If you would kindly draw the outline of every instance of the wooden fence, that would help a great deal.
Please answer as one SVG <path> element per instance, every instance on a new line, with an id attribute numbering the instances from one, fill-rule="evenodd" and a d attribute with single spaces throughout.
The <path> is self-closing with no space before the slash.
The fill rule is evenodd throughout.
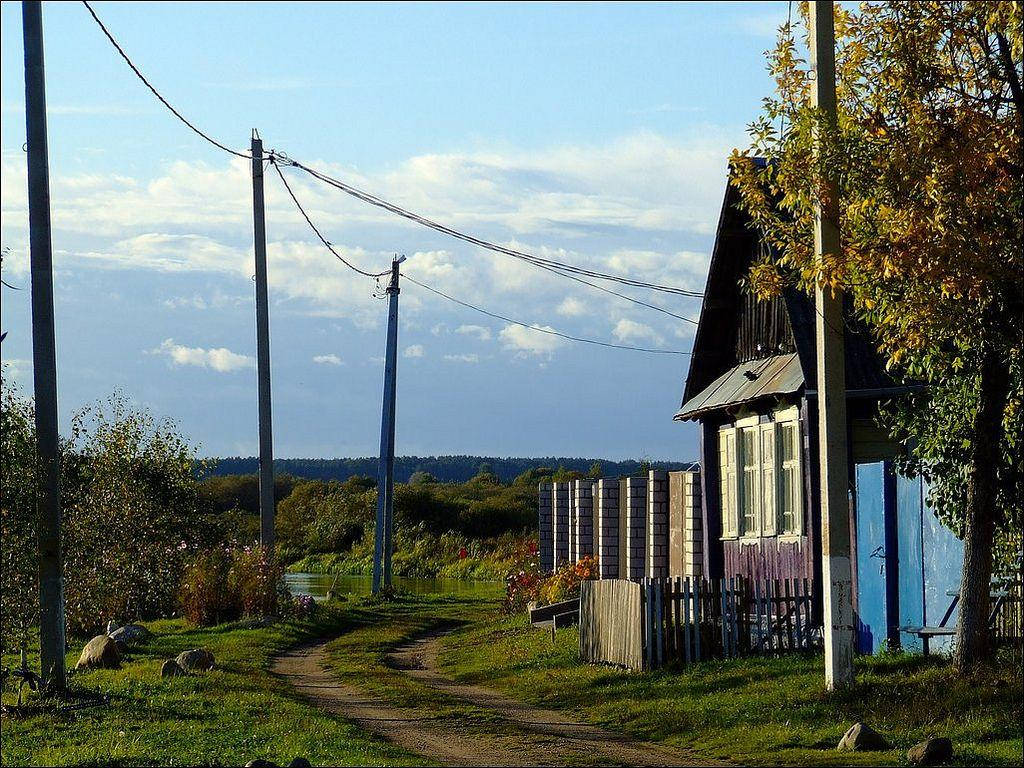
<path id="1" fill-rule="evenodd" d="M 715 580 L 676 577 L 632 582 L 617 580 L 584 582 L 581 601 L 580 632 L 581 660 L 616 664 L 635 669 L 653 669 L 669 664 L 689 664 L 706 659 L 818 649 L 822 642 L 821 628 L 813 621 L 812 596 L 807 579 L 755 580 L 740 577 Z"/>

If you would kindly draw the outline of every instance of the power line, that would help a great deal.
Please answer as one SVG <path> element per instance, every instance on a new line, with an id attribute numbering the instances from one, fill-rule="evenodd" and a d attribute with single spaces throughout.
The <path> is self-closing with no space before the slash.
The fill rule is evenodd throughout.
<path id="1" fill-rule="evenodd" d="M 632 287 L 643 288 L 697 299 L 703 296 L 703 292 L 639 280 L 634 278 L 593 270 L 557 260 L 541 257 L 494 243 L 460 231 L 429 219 L 305 165 L 277 151 L 278 158 L 286 164 L 299 168 L 315 178 L 367 203 L 381 208 L 419 224 L 486 249 L 532 263 L 538 266 L 546 266 L 561 272 L 567 272 L 618 283 Z"/>
<path id="2" fill-rule="evenodd" d="M 317 179 L 351 196 L 434 230 L 480 247 L 531 263 L 540 268 L 590 287 L 690 324 L 697 325 L 698 321 L 634 297 L 606 288 L 564 271 L 562 266 L 553 266 L 562 263 L 543 259 L 480 239 L 453 229 L 416 214 L 302 164 L 279 152 L 270 151 L 277 161 L 300 169 Z"/>
<path id="3" fill-rule="evenodd" d="M 195 133 L 216 147 L 233 155 L 247 159 L 251 159 L 251 155 L 233 149 L 216 140 L 192 123 L 164 98 L 158 90 L 154 87 L 133 62 L 108 29 L 99 18 L 87 0 L 82 0 L 83 4 L 96 23 L 113 46 L 139 79 L 173 115 Z"/>
<path id="4" fill-rule="evenodd" d="M 560 337 L 568 340 L 611 348 L 659 354 L 690 355 L 690 352 L 649 348 L 619 344 L 574 336 L 551 329 L 529 324 L 482 308 L 459 299 L 402 273 L 403 277 L 422 288 L 455 303 L 495 319 L 543 333 Z M 376 278 L 389 274 L 391 270 L 378 273 L 371 273 L 351 263 L 339 254 L 316 226 L 298 200 L 277 162 L 272 159 L 271 163 L 284 185 L 294 203 L 309 226 L 323 245 L 340 261 L 350 269 L 365 277 Z"/>
<path id="5" fill-rule="evenodd" d="M 650 348 L 619 344 L 570 335 L 553 329 L 530 324 L 496 313 L 492 312 L 459 299 L 419 281 L 403 272 L 401 274 L 403 278 L 424 289 L 457 304 L 492 318 L 535 331 L 577 342 L 585 343 L 604 347 L 656 354 L 691 355 L 689 351 L 670 350 Z"/>
<path id="6" fill-rule="evenodd" d="M 654 290 L 687 297 L 702 297 L 702 293 L 601 272 L 554 260 L 540 257 L 483 240 L 433 221 L 313 169 L 288 157 L 285 153 L 271 150 L 270 157 L 295 167 L 351 196 L 439 232 L 489 250 L 528 262 L 538 267 L 638 305 L 695 325 L 697 321 L 653 304 L 590 282 L 579 275 L 610 281 L 629 286 Z M 230 148 L 201 130 L 171 105 L 140 71 L 100 19 L 87 0 L 81 1 L 109 41 L 140 80 L 172 114 L 191 130 L 214 146 L 235 156 L 251 159 L 250 155 Z M 306 217 L 313 230 L 339 260 L 348 263 L 339 255 Z M 368 273 L 353 266 L 355 270 L 364 274 Z"/>
<path id="7" fill-rule="evenodd" d="M 372 273 L 353 264 L 338 253 L 313 222 L 295 195 L 287 180 L 272 156 L 270 163 L 280 178 L 293 202 L 309 226 L 324 246 L 343 264 L 361 275 L 372 278 L 377 278 L 389 274 L 391 270 L 387 270 L 377 273 Z"/>

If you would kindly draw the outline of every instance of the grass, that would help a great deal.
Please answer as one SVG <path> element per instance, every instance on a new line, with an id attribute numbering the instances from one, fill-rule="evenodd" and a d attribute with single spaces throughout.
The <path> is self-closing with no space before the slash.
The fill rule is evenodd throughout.
<path id="1" fill-rule="evenodd" d="M 338 631 L 347 622 L 347 611 L 326 611 L 317 622 L 275 624 L 268 627 L 248 628 L 242 622 L 195 629 L 176 619 L 146 623 L 157 636 L 118 670 L 99 670 L 73 675 L 72 688 L 109 695 L 110 704 L 58 714 L 44 713 L 2 718 L 2 765 L 243 765 L 257 756 L 284 764 L 301 755 L 316 765 L 420 765 L 424 762 L 338 718 L 320 712 L 293 696 L 287 686 L 268 673 L 272 655 L 305 639 Z M 160 679 L 160 663 L 185 649 L 204 646 L 214 653 L 219 668 L 209 673 L 184 678 Z M 80 641 L 68 656 L 69 667 L 77 660 Z M 6 689 L 3 700 L 9 704 L 15 697 Z M 15 659 L 4 657 L 4 665 L 10 666 Z"/>
<path id="2" fill-rule="evenodd" d="M 495 714 L 429 688 L 388 666 L 386 655 L 396 646 L 429 630 L 456 625 L 460 628 L 446 639 L 440 663 L 451 677 L 497 689 L 533 704 L 569 712 L 580 719 L 706 757 L 754 765 L 903 765 L 907 748 L 928 736 L 949 735 L 961 765 L 1021 765 L 1022 685 L 1020 667 L 1006 664 L 968 679 L 958 678 L 941 659 L 893 655 L 858 660 L 856 687 L 837 695 L 823 692 L 821 657 L 756 658 L 704 663 L 689 670 L 636 673 L 579 664 L 575 629 L 559 630 L 553 642 L 549 632 L 530 629 L 522 618 L 499 615 L 495 594 L 396 596 L 388 602 L 356 597 L 340 602 L 313 624 L 284 623 L 252 629 L 238 623 L 193 630 L 177 620 L 150 623 L 158 637 L 119 671 L 94 671 L 74 677 L 75 686 L 111 695 L 111 705 L 62 715 L 38 714 L 19 719 L 3 718 L 2 764 L 242 764 L 257 756 L 284 763 L 301 754 L 316 764 L 416 765 L 424 762 L 294 698 L 267 670 L 274 653 L 312 636 L 337 635 L 328 647 L 328 658 L 339 679 L 399 706 L 492 732 L 512 727 Z M 204 645 L 216 654 L 220 668 L 205 676 L 160 680 L 159 664 L 182 649 Z M 869 722 L 894 742 L 894 751 L 877 753 L 837 753 L 834 748 L 844 730 L 857 719 Z"/>
<path id="3" fill-rule="evenodd" d="M 931 736 L 951 737 L 957 765 L 1020 765 L 1022 761 L 1022 683 L 1019 665 L 1005 665 L 968 679 L 957 677 L 943 660 L 904 655 L 858 659 L 856 686 L 842 693 L 828 694 L 823 689 L 823 659 L 819 657 L 754 658 L 704 663 L 689 670 L 636 673 L 579 664 L 576 629 L 559 630 L 553 643 L 550 633 L 529 628 L 519 616 L 474 625 L 448 638 L 440 661 L 448 674 L 457 679 L 494 688 L 531 703 L 570 712 L 580 718 L 643 739 L 663 743 L 709 757 L 750 765 L 904 765 L 906 749 Z M 834 749 L 845 729 L 858 720 L 865 720 L 889 738 L 895 750 L 875 753 L 839 753 Z"/>

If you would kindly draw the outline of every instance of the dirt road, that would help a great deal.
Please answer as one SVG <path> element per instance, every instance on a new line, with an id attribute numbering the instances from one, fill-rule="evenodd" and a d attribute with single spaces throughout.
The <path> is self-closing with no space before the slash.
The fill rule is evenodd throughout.
<path id="1" fill-rule="evenodd" d="M 617 734 L 570 719 L 561 713 L 533 707 L 488 689 L 459 683 L 445 677 L 436 667 L 441 634 L 433 633 L 398 648 L 389 657 L 389 663 L 414 679 L 484 711 L 489 717 L 472 719 L 440 716 L 431 710 L 399 708 L 337 681 L 327 669 L 324 640 L 298 647 L 276 659 L 272 670 L 318 707 L 352 721 L 411 752 L 423 755 L 444 766 L 553 766 L 578 765 L 673 766 L 707 765 L 708 761 L 677 753 L 652 744 L 635 742 Z"/>

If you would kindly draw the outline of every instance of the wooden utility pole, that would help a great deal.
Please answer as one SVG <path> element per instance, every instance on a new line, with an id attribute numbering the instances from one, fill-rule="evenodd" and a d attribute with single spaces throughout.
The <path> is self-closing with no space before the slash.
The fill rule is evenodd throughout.
<path id="1" fill-rule="evenodd" d="M 66 689 L 65 654 L 65 621 L 62 564 L 59 447 L 55 338 L 44 60 L 41 2 L 23 2 L 23 19 L 29 221 L 31 276 L 34 393 L 38 468 L 37 512 L 38 562 L 40 597 L 40 655 L 42 684 L 49 693 Z"/>
<path id="2" fill-rule="evenodd" d="M 256 306 L 258 397 L 260 543 L 269 553 L 273 552 L 275 537 L 274 517 L 275 513 L 275 498 L 273 458 L 270 355 L 268 295 L 262 141 L 254 128 L 251 140 L 253 195 Z"/>
<path id="3" fill-rule="evenodd" d="M 373 594 L 390 589 L 392 581 L 393 525 L 393 508 L 395 435 L 398 316 L 399 278 L 399 265 L 405 260 L 404 256 L 393 261 L 390 281 L 387 290 L 389 306 L 385 363 L 378 479 L 378 486 L 372 590 Z"/>
<path id="4" fill-rule="evenodd" d="M 843 300 L 841 295 L 819 282 L 816 294 L 817 399 L 819 426 L 819 443 L 825 664 L 826 688 L 830 690 L 851 684 L 853 680 L 854 626 L 853 611 L 849 479 L 846 402 Z M 812 0 L 810 14 L 811 63 L 815 76 L 813 103 L 828 128 L 834 128 L 837 121 L 833 0 Z M 838 186 L 834 177 L 827 173 L 821 198 L 817 205 L 814 229 L 815 253 L 820 261 L 825 254 L 838 254 L 840 248 L 838 208 Z"/>

